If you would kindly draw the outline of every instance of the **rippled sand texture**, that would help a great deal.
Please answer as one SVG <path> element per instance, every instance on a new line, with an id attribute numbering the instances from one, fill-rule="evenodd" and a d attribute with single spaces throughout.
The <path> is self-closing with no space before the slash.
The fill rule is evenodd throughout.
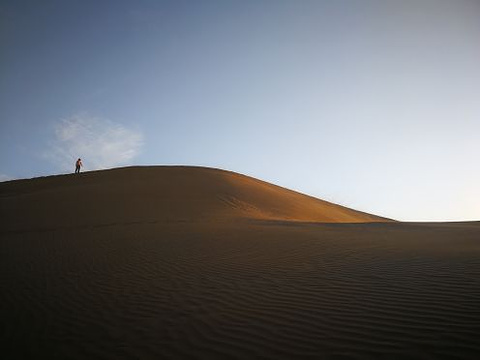
<path id="1" fill-rule="evenodd" d="M 259 216 L 219 216 L 218 221 L 206 211 L 201 222 L 193 209 L 187 216 L 167 216 L 144 209 L 144 221 L 130 213 L 138 204 L 119 210 L 116 200 L 98 205 L 103 211 L 112 206 L 110 213 L 97 212 L 82 221 L 56 211 L 66 211 L 69 200 L 59 200 L 49 211 L 58 223 L 42 215 L 35 219 L 35 212 L 49 209 L 46 204 L 39 204 L 47 193 L 59 193 L 44 183 L 53 181 L 63 195 L 78 196 L 75 189 L 80 188 L 85 195 L 70 204 L 72 213 L 85 210 L 73 209 L 100 186 L 101 182 L 85 181 L 89 186 L 71 182 L 119 173 L 113 171 L 88 174 L 76 178 L 67 176 L 0 184 L 2 219 L 0 257 L 2 358 L 115 359 L 386 359 L 402 358 L 423 359 L 479 359 L 480 344 L 480 223 L 418 224 L 392 222 L 323 224 L 301 219 L 287 219 L 283 209 L 271 210 L 284 217 L 266 218 L 264 208 Z M 25 218 L 6 222 L 4 213 L 9 212 Z M 242 214 L 248 213 L 248 201 L 240 197 L 247 208 Z M 201 200 L 191 207 L 202 208 Z"/>

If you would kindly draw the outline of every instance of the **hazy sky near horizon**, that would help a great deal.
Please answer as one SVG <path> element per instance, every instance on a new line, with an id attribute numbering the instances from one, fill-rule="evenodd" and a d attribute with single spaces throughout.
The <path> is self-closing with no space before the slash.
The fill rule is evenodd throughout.
<path id="1" fill-rule="evenodd" d="M 480 220 L 480 0 L 391 0 L 279 1 L 267 0 L 172 1 L 4 0 L 0 4 L 0 181 L 72 172 L 77 157 L 82 157 L 86 171 L 126 165 L 166 165 L 175 164 L 217 167 L 238 172 L 353 208 L 401 220 Z"/>

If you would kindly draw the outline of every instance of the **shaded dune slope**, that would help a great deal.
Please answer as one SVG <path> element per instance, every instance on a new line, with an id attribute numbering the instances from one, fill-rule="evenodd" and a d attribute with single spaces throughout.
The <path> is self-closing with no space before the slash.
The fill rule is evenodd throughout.
<path id="1" fill-rule="evenodd" d="M 246 176 L 224 170 L 196 167 L 165 166 L 161 167 L 133 167 L 91 172 L 75 175 L 64 175 L 9 182 L 0 185 L 0 195 L 7 211 L 1 213 L 9 231 L 28 228 L 35 229 L 125 223 L 215 221 L 245 218 L 252 219 L 341 223 L 382 222 L 390 220 L 340 206 Z"/>

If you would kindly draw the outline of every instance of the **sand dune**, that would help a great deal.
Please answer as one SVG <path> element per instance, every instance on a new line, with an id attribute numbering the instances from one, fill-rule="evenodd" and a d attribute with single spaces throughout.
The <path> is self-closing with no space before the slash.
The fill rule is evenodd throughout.
<path id="1" fill-rule="evenodd" d="M 66 175 L 9 182 L 2 185 L 2 201 L 8 210 L 1 214 L 9 230 L 22 229 L 50 229 L 68 226 L 113 224 L 118 223 L 186 221 L 198 221 L 215 222 L 242 218 L 330 222 L 365 222 L 388 221 L 386 219 L 350 209 L 311 197 L 249 177 L 231 172 L 215 169 L 195 167 L 135 167 L 85 173 L 80 175 Z"/>
<path id="2" fill-rule="evenodd" d="M 389 359 L 477 359 L 480 353 L 480 310 L 480 223 L 400 223 L 345 208 L 237 174 L 213 169 L 178 167 L 130 168 L 0 183 L 1 247 L 1 332 L 4 358 L 115 359 Z"/>

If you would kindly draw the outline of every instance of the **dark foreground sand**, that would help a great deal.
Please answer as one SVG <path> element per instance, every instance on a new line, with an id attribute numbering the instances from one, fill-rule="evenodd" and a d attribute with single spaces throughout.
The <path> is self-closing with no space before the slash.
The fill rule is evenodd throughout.
<path id="1" fill-rule="evenodd" d="M 384 359 L 479 359 L 480 352 L 480 223 L 399 223 L 346 209 L 234 174 L 208 169 L 182 168 L 131 168 L 85 174 L 0 183 L 1 225 L 0 236 L 1 358 L 112 359 Z M 319 223 L 314 217 L 327 217 L 336 223 Z M 302 200 L 312 212 L 301 210 Z M 230 179 L 228 184 L 218 176 Z M 344 223 L 346 217 L 355 223 Z"/>

